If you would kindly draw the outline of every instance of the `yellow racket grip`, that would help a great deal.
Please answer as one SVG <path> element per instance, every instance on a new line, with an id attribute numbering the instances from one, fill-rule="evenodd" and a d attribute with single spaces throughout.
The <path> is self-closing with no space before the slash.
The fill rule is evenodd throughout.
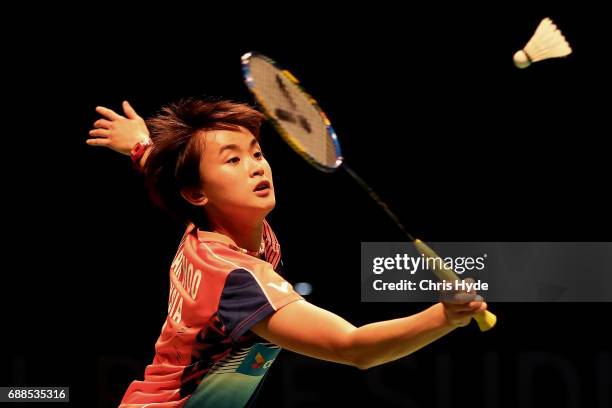
<path id="1" fill-rule="evenodd" d="M 494 327 L 497 321 L 496 315 L 486 310 L 479 314 L 474 316 L 474 320 L 476 321 L 479 328 L 481 332 L 487 331 Z"/>
<path id="2" fill-rule="evenodd" d="M 497 316 L 487 310 L 474 316 L 474 320 L 476 321 L 481 332 L 489 330 L 495 326 L 497 321 Z M 434 273 L 442 280 L 452 281 L 460 279 L 458 275 L 451 269 L 445 266 L 444 263 L 440 263 L 441 268 L 435 268 L 438 263 L 434 263 Z M 422 241 L 418 239 L 415 239 L 414 244 L 418 252 L 423 254 L 429 258 L 441 258 L 428 246 Z"/>

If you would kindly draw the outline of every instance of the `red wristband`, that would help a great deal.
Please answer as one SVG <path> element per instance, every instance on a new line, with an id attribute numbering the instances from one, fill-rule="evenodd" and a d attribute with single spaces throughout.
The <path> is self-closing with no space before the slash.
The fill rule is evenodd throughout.
<path id="1" fill-rule="evenodd" d="M 146 151 L 148 147 L 152 145 L 153 144 L 151 139 L 147 138 L 141 142 L 139 142 L 131 149 L 130 154 L 132 161 L 135 165 L 138 165 L 140 160 Z"/>

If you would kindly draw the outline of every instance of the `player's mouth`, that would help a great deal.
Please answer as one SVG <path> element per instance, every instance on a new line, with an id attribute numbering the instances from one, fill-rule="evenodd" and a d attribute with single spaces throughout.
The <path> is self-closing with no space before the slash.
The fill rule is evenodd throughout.
<path id="1" fill-rule="evenodd" d="M 255 194 L 261 197 L 267 196 L 270 192 L 271 188 L 270 182 L 266 180 L 262 180 L 264 181 L 259 182 L 254 189 Z"/>

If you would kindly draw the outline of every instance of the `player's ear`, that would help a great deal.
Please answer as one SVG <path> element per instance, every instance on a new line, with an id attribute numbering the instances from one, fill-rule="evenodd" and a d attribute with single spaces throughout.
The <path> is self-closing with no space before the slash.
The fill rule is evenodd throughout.
<path id="1" fill-rule="evenodd" d="M 182 197 L 191 204 L 195 206 L 202 206 L 207 205 L 208 199 L 200 187 L 184 187 L 180 192 Z"/>

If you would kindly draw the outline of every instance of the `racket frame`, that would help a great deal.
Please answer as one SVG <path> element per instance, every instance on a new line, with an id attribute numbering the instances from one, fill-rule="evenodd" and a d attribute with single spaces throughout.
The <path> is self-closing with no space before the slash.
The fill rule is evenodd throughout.
<path id="1" fill-rule="evenodd" d="M 285 141 L 296 152 L 310 164 L 318 170 L 330 173 L 335 171 L 343 164 L 343 158 L 338 138 L 328 118 L 315 99 L 304 90 L 295 76 L 268 57 L 254 51 L 245 54 L 241 57 L 242 71 L 244 80 L 271 123 Z M 326 129 L 327 135 L 331 140 L 335 150 L 336 161 L 331 167 L 321 163 L 317 160 L 304 149 L 298 139 L 283 127 L 275 118 L 272 111 L 261 96 L 256 89 L 255 82 L 251 74 L 251 70 L 250 63 L 252 58 L 257 58 L 263 60 L 271 65 L 282 75 L 288 80 L 295 85 L 321 117 Z"/>

